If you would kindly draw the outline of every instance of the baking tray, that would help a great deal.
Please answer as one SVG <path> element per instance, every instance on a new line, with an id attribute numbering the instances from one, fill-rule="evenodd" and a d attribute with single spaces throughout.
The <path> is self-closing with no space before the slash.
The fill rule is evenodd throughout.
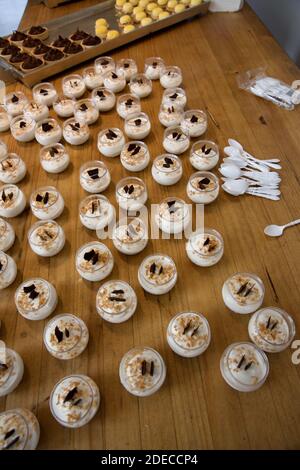
<path id="1" fill-rule="evenodd" d="M 106 18 L 109 24 L 109 29 L 116 29 L 120 31 L 120 36 L 112 40 L 104 41 L 98 45 L 71 56 L 68 56 L 52 64 L 46 64 L 36 69 L 26 72 L 24 72 L 11 64 L 5 59 L 0 56 L 0 66 L 11 73 L 14 77 L 30 87 L 51 76 L 112 50 L 136 40 L 149 34 L 163 29 L 194 16 L 207 14 L 210 1 L 208 0 L 201 4 L 187 9 L 180 13 L 175 13 L 163 20 L 155 21 L 149 25 L 144 27 L 138 27 L 133 31 L 129 33 L 122 33 L 118 23 L 118 15 L 115 8 L 115 0 L 109 0 L 99 4 L 50 21 L 44 24 L 49 30 L 49 38 L 43 42 L 50 44 L 59 34 L 65 37 L 70 35 L 79 28 L 94 36 L 95 23 L 96 19 L 102 17 Z"/>

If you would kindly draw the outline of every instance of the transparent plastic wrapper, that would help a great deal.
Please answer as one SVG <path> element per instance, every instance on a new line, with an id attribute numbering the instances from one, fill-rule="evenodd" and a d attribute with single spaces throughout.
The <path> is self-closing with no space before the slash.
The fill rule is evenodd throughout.
<path id="1" fill-rule="evenodd" d="M 295 106 L 300 103 L 300 81 L 298 80 L 289 85 L 275 78 L 267 76 L 265 72 L 265 68 L 257 68 L 246 72 L 240 73 L 237 78 L 239 88 L 249 91 L 253 94 L 268 100 L 285 109 L 289 110 L 293 110 Z"/>

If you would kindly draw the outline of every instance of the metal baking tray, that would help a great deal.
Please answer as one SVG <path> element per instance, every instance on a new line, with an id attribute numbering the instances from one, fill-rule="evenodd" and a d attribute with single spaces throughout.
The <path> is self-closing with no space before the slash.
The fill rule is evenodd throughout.
<path id="1" fill-rule="evenodd" d="M 54 63 L 46 64 L 36 69 L 25 72 L 14 66 L 1 56 L 0 59 L 0 66 L 4 69 L 9 71 L 14 77 L 30 87 L 47 78 L 74 66 L 101 55 L 149 34 L 163 29 L 177 23 L 197 15 L 203 15 L 207 13 L 210 0 L 207 0 L 200 5 L 188 8 L 181 13 L 175 13 L 163 20 L 155 21 L 149 25 L 144 27 L 138 27 L 133 31 L 129 33 L 123 33 L 118 24 L 118 17 L 115 7 L 115 0 L 109 0 L 99 4 L 50 21 L 44 24 L 49 30 L 49 38 L 43 42 L 49 44 L 60 35 L 66 37 L 70 35 L 79 28 L 94 36 L 95 23 L 96 19 L 101 17 L 106 18 L 109 24 L 109 29 L 116 29 L 120 31 L 120 36 L 112 40 L 104 41 L 100 44 L 84 50 L 81 52 L 64 58 Z"/>

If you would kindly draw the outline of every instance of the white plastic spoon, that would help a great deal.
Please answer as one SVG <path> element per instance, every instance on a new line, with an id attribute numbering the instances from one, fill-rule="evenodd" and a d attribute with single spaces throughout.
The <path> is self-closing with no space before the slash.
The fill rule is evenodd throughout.
<path id="1" fill-rule="evenodd" d="M 245 159 L 239 156 L 234 156 L 236 157 L 231 156 L 233 157 L 228 157 L 223 159 L 224 164 L 225 163 L 232 163 L 239 167 L 240 168 L 247 168 L 259 170 L 262 172 L 269 172 L 270 168 L 267 166 L 260 165 L 253 162 Z"/>
<path id="2" fill-rule="evenodd" d="M 244 149 L 240 143 L 233 139 L 228 139 L 228 141 L 229 145 L 238 149 L 239 151 L 244 153 L 251 158 L 252 158 L 255 160 L 261 161 L 262 160 L 258 159 L 244 150 Z M 280 159 L 274 158 L 275 159 L 270 159 L 264 160 L 264 162 L 279 163 L 280 161 Z"/>
<path id="3" fill-rule="evenodd" d="M 257 188 L 274 189 L 278 189 L 280 185 L 276 183 L 262 184 L 256 181 L 251 180 L 246 178 L 247 177 L 242 177 L 238 179 L 227 178 L 225 177 L 221 177 L 222 181 L 235 184 L 235 188 L 238 188 L 242 190 L 245 188 L 249 187 L 254 189 Z M 240 186 L 237 185 L 239 184 Z"/>
<path id="4" fill-rule="evenodd" d="M 277 183 L 281 181 L 277 173 L 273 172 L 261 173 L 257 171 L 241 171 L 241 169 L 235 165 L 230 163 L 225 163 L 220 166 L 219 170 L 222 175 L 229 178 L 236 179 L 242 177 L 240 176 L 245 176 L 254 180 L 265 183 Z"/>
<path id="5" fill-rule="evenodd" d="M 282 226 L 276 225 L 275 224 L 271 225 L 265 227 L 264 232 L 267 235 L 272 237 L 276 237 L 281 236 L 286 228 L 291 227 L 295 225 L 300 224 L 300 218 Z"/>
<path id="6" fill-rule="evenodd" d="M 245 182 L 238 180 L 233 180 L 229 181 L 226 181 L 222 186 L 223 189 L 230 194 L 236 196 L 238 196 L 246 193 L 254 195 L 258 194 L 265 195 L 276 196 L 280 196 L 281 192 L 277 189 L 268 188 L 264 187 L 256 188 L 252 188 L 245 180 Z"/>
<path id="7" fill-rule="evenodd" d="M 283 167 L 277 163 L 272 160 L 260 160 L 248 155 L 251 155 L 244 152 L 241 152 L 238 148 L 231 146 L 227 146 L 225 147 L 224 148 L 224 153 L 230 157 L 237 158 L 239 158 L 238 157 L 243 159 L 249 163 L 256 164 L 263 168 L 272 168 L 278 170 L 279 170 Z"/>

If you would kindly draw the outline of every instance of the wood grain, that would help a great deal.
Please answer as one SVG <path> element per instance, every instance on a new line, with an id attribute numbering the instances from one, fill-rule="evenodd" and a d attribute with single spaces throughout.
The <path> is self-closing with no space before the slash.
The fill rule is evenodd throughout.
<path id="1" fill-rule="evenodd" d="M 76 248 L 96 237 L 79 223 L 78 204 L 85 194 L 79 185 L 79 167 L 85 161 L 100 158 L 96 146 L 96 136 L 100 129 L 109 126 L 123 127 L 123 122 L 114 111 L 101 115 L 101 121 L 91 127 L 92 139 L 80 148 L 67 147 L 71 154 L 72 164 L 62 175 L 48 176 L 39 165 L 39 145 L 35 143 L 20 145 L 7 133 L 1 136 L 11 151 L 19 153 L 28 165 L 28 176 L 20 184 L 28 199 L 33 189 L 46 184 L 53 184 L 62 192 L 66 205 L 64 213 L 58 220 L 65 230 L 67 245 L 57 257 L 43 260 L 32 253 L 25 235 L 35 219 L 29 210 L 11 221 L 17 233 L 17 240 L 10 252 L 18 264 L 18 277 L 14 284 L 0 294 L 1 317 L 4 325 L 1 331 L 1 339 L 21 354 L 25 363 L 25 378 L 15 392 L 0 401 L 0 410 L 23 406 L 36 412 L 41 425 L 40 449 L 193 449 L 300 449 L 300 368 L 291 363 L 291 350 L 270 357 L 270 375 L 265 385 L 258 391 L 250 394 L 239 393 L 229 388 L 220 375 L 219 360 L 224 348 L 233 341 L 247 340 L 247 326 L 249 317 L 232 314 L 224 306 L 220 290 L 225 279 L 234 272 L 243 270 L 257 273 L 264 281 L 266 288 L 265 305 L 280 306 L 292 314 L 300 328 L 300 253 L 299 228 L 289 229 L 281 239 L 267 239 L 263 233 L 264 226 L 270 223 L 284 223 L 299 217 L 300 137 L 300 109 L 288 112 L 238 89 L 236 83 L 237 72 L 263 65 L 268 66 L 268 73 L 289 82 L 299 78 L 299 69 L 292 63 L 249 8 L 245 7 L 243 11 L 233 14 L 214 14 L 190 21 L 116 51 L 113 58 L 129 57 L 136 60 L 140 70 L 147 56 L 160 55 L 169 64 L 180 65 L 184 74 L 184 84 L 188 97 L 188 107 L 206 109 L 211 117 L 206 136 L 224 148 L 228 137 L 238 138 L 249 151 L 262 157 L 279 156 L 282 160 L 282 199 L 278 203 L 248 196 L 236 199 L 222 192 L 216 202 L 205 209 L 205 225 L 219 230 L 225 241 L 225 255 L 220 263 L 208 269 L 200 269 L 190 263 L 185 254 L 184 240 L 152 240 L 142 254 L 129 258 L 115 251 L 110 240 L 106 242 L 114 254 L 115 266 L 110 278 L 119 278 L 129 281 L 137 292 L 140 304 L 134 317 L 124 324 L 114 325 L 102 321 L 95 311 L 95 296 L 99 285 L 83 281 L 75 271 L 74 260 Z M 13 297 L 16 288 L 23 279 L 38 275 L 52 281 L 58 290 L 59 302 L 56 312 L 72 312 L 84 319 L 90 330 L 90 340 L 87 350 L 79 357 L 69 362 L 58 361 L 47 353 L 42 342 L 43 322 L 29 322 L 16 313 Z M 71 372 L 88 374 L 98 383 L 102 397 L 100 411 L 89 425 L 79 430 L 71 431 L 60 426 L 51 416 L 47 399 L 57 380 Z M 148 345 L 157 349 L 164 357 L 168 370 L 166 383 L 157 395 L 144 399 L 138 399 L 128 394 L 119 383 L 118 366 L 122 355 L 134 345 Z M 184 309 L 194 309 L 203 312 L 209 320 L 212 331 L 212 343 L 202 357 L 187 360 L 174 355 L 166 343 L 166 329 L 171 316 Z M 164 252 L 174 257 L 179 273 L 178 283 L 168 296 L 156 297 L 145 293 L 137 283 L 137 269 L 144 256 L 154 251 Z M 153 130 L 146 140 L 153 158 L 162 152 L 163 128 L 156 119 L 163 88 L 155 82 L 152 95 L 142 102 L 142 109 L 151 116 Z M 185 187 L 192 170 L 186 154 L 183 158 L 184 175 L 180 183 L 172 188 L 161 187 L 152 180 L 149 167 L 139 175 L 147 182 L 150 203 L 157 203 L 168 194 L 185 198 Z M 97 2 L 88 0 L 49 10 L 43 4 L 27 7 L 21 26 L 28 27 L 34 17 L 37 24 Z M 105 193 L 114 204 L 114 185 L 128 173 L 121 167 L 119 160 L 103 158 L 113 176 L 113 182 Z M 54 80 L 56 88 L 61 90 L 61 76 Z M 28 91 L 19 83 L 16 88 Z"/>

